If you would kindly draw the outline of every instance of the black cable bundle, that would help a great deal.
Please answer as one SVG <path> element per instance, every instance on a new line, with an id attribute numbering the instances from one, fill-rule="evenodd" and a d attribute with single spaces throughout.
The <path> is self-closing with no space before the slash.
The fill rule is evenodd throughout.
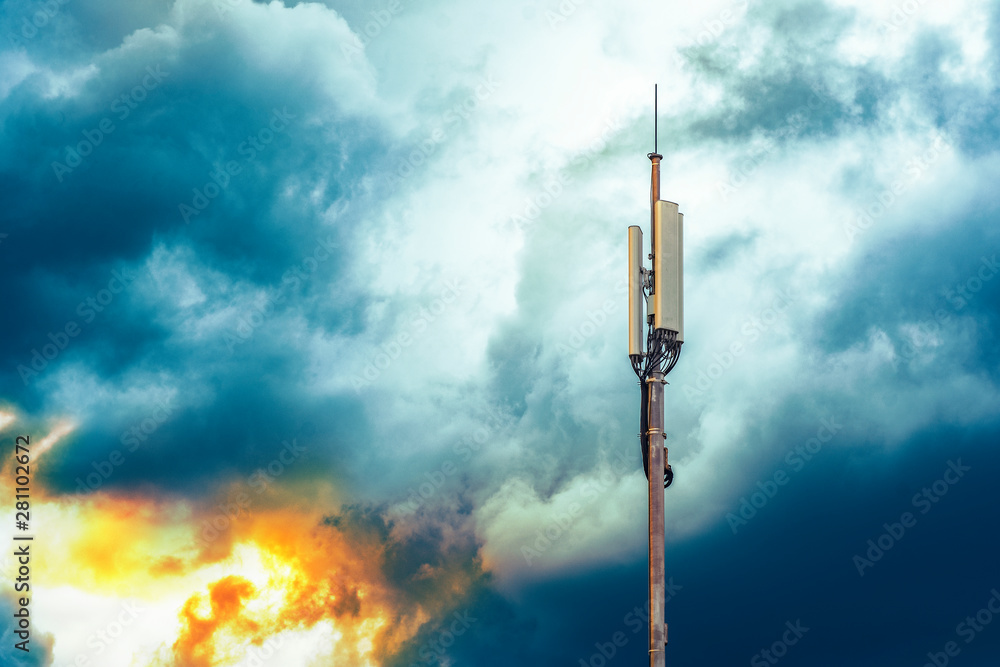
<path id="1" fill-rule="evenodd" d="M 634 371 L 639 379 L 641 390 L 640 437 L 644 472 L 648 481 L 649 477 L 649 414 L 649 390 L 647 381 L 651 372 L 658 371 L 666 375 L 678 361 L 682 344 L 676 340 L 676 331 L 656 331 L 650 326 L 647 333 L 647 354 L 644 358 L 630 357 Z M 664 488 L 669 487 L 673 480 L 673 473 L 669 465 L 664 472 Z"/>

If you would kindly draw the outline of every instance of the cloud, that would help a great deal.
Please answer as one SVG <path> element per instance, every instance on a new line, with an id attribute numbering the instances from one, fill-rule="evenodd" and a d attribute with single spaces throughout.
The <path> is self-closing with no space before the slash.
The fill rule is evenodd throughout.
<path id="1" fill-rule="evenodd" d="M 141 585 L 196 576 L 155 615 L 173 634 L 140 633 L 153 661 L 222 662 L 280 637 L 289 660 L 322 653 L 391 664 L 482 655 L 509 661 L 552 652 L 539 638 L 553 618 L 508 603 L 562 582 L 610 581 L 644 558 L 645 487 L 636 440 L 638 395 L 624 355 L 624 229 L 648 219 L 649 81 L 659 81 L 663 193 L 686 213 L 688 337 L 667 391 L 667 444 L 677 478 L 668 493 L 670 549 L 716 548 L 724 517 L 832 419 L 844 426 L 823 449 L 840 466 L 861 456 L 883 471 L 937 429 L 985 429 L 996 409 L 995 150 L 993 63 L 999 14 L 985 2 L 954 5 L 838 2 L 703 3 L 696 7 L 505 6 L 391 3 L 385 9 L 305 3 L 179 0 L 171 5 L 64 3 L 36 32 L 0 52 L 0 185 L 4 198 L 0 264 L 10 325 L 0 330 L 0 389 L 18 427 L 41 433 L 67 423 L 38 475 L 67 544 L 64 585 L 113 614 L 119 578 Z M 133 539 L 114 548 L 71 527 L 75 515 Z M 305 615 L 281 625 L 261 610 L 273 591 Z M 17 35 L 37 5 L 8 2 L 0 26 Z M 799 522 L 827 500 L 803 491 L 787 522 Z M 823 462 L 802 472 L 824 490 L 843 469 Z M 484 619 L 443 647 L 455 612 Z M 327 590 L 328 549 L 344 554 L 344 575 Z M 233 521 L 227 513 L 242 493 L 253 499 L 254 516 Z M 127 565 L 128 577 L 97 565 L 113 556 Z M 336 638 L 335 620 L 357 627 Z M 627 598 L 602 584 L 607 601 Z M 850 516 L 837 534 L 851 540 Z"/>

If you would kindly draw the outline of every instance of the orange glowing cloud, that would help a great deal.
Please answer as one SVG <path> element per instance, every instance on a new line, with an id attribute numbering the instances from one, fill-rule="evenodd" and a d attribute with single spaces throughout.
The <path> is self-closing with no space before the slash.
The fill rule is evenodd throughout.
<path id="1" fill-rule="evenodd" d="M 219 629 L 230 629 L 234 634 L 245 635 L 254 633 L 260 628 L 257 623 L 242 616 L 245 599 L 253 596 L 255 589 L 250 582 L 232 574 L 210 586 L 211 614 L 204 619 L 195 612 L 200 600 L 196 597 L 191 598 L 184 606 L 181 615 L 184 621 L 184 632 L 174 643 L 173 649 L 177 657 L 182 663 L 191 667 L 213 667 L 215 654 L 214 637 Z"/>
<path id="2" fill-rule="evenodd" d="M 70 598 L 99 601 L 134 600 L 146 618 L 157 620 L 127 634 L 131 664 L 152 667 L 220 667 L 256 664 L 247 657 L 279 652 L 273 664 L 347 664 L 373 667 L 410 646 L 429 620 L 448 616 L 484 576 L 473 553 L 442 544 L 439 551 L 455 551 L 449 558 L 428 551 L 429 564 L 405 549 L 421 533 L 415 517 L 393 523 L 377 510 L 350 508 L 332 515 L 322 509 L 343 507 L 334 489 L 326 482 L 275 483 L 262 492 L 240 483 L 222 484 L 213 499 L 193 500 L 103 489 L 89 494 L 57 495 L 35 482 L 32 491 L 33 529 L 45 536 L 44 557 L 33 564 L 40 609 L 46 609 L 45 599 Z M 55 632 L 55 664 L 69 664 L 86 650 L 86 632 L 78 640 L 60 639 L 60 627 L 39 628 Z M 64 435 L 59 431 L 44 440 L 49 448 Z M 439 526 L 433 534 L 449 536 L 458 530 Z M 250 498 L 230 512 L 235 497 Z"/>

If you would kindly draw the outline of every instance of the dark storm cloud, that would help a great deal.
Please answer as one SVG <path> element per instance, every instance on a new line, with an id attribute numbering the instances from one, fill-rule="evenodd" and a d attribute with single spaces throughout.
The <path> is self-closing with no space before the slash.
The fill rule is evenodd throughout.
<path id="1" fill-rule="evenodd" d="M 535 641 L 535 623 L 530 613 L 520 615 L 512 604 L 494 590 L 490 574 L 483 570 L 477 542 L 461 525 L 467 518 L 464 514 L 435 510 L 402 520 L 420 525 L 400 535 L 393 531 L 401 527 L 388 517 L 385 506 L 349 504 L 324 519 L 324 526 L 351 536 L 352 541 L 361 544 L 385 545 L 381 567 L 400 599 L 398 607 L 405 616 L 419 607 L 433 614 L 416 634 L 391 655 L 386 655 L 382 663 L 388 667 L 404 667 L 414 664 L 447 664 L 456 661 L 487 665 L 500 665 L 526 659 Z M 464 581 L 460 589 L 450 584 L 449 580 Z"/>
<path id="2" fill-rule="evenodd" d="M 138 0 L 134 2 L 79 3 L 74 0 L 54 0 L 50 2 L 40 2 L 29 0 L 5 1 L 4 13 L 0 20 L 0 35 L 5 36 L 4 44 L 29 48 L 44 62 L 86 59 L 91 52 L 111 49 L 119 45 L 123 36 L 136 30 L 163 22 L 171 11 L 171 4 L 152 0 Z"/>
<path id="3" fill-rule="evenodd" d="M 996 90 L 952 78 L 945 67 L 962 61 L 961 37 L 924 26 L 889 75 L 875 63 L 849 64 L 839 59 L 835 47 L 855 23 L 865 23 L 853 10 L 811 2 L 769 4 L 750 8 L 746 24 L 732 30 L 749 42 L 749 28 L 764 25 L 773 31 L 756 66 L 748 70 L 737 65 L 742 52 L 738 38 L 687 47 L 679 51 L 690 69 L 703 81 L 723 85 L 727 92 L 721 108 L 671 133 L 693 143 L 715 138 L 730 142 L 759 134 L 777 139 L 780 143 L 814 137 L 832 137 L 855 126 L 876 126 L 884 121 L 881 113 L 905 96 L 915 101 L 939 127 L 952 129 L 962 150 L 976 156 L 995 149 L 997 139 Z M 987 37 L 991 47 L 985 62 L 998 62 L 1000 10 L 991 8 Z"/>
<path id="4" fill-rule="evenodd" d="M 747 232 L 735 232 L 722 239 L 717 240 L 703 251 L 703 255 L 699 263 L 706 271 L 710 271 L 729 261 L 737 254 L 753 245 L 760 234 L 756 230 Z"/>
<path id="5" fill-rule="evenodd" d="M 1000 238 L 995 223 L 1000 211 L 989 193 L 978 193 L 968 208 L 954 211 L 954 221 L 927 231 L 900 232 L 872 243 L 841 271 L 833 306 L 813 325 L 812 341 L 828 354 L 868 340 L 873 326 L 885 333 L 895 347 L 904 377 L 913 382 L 929 370 L 908 371 L 909 361 L 930 344 L 935 343 L 935 375 L 948 366 L 995 376 L 997 311 L 1000 304 Z M 903 325 L 916 327 L 915 333 L 902 330 Z"/>
<path id="6" fill-rule="evenodd" d="M 687 47 L 680 52 L 698 79 L 725 88 L 726 94 L 721 107 L 670 132 L 688 142 L 703 143 L 707 138 L 731 142 L 757 135 L 772 137 L 782 144 L 807 138 L 837 136 L 846 126 L 873 124 L 877 118 L 879 105 L 892 101 L 895 85 L 869 66 L 849 66 L 838 60 L 833 48 L 851 22 L 851 12 L 832 8 L 821 3 L 779 3 L 774 5 L 757 5 L 748 14 L 747 22 L 737 29 L 739 36 L 720 42 Z M 748 41 L 749 27 L 766 25 L 771 34 L 753 68 L 745 68 L 738 65 L 742 55 L 741 40 Z M 845 80 L 851 84 L 853 100 L 841 102 L 832 88 L 834 80 L 841 86 Z"/>
<path id="7" fill-rule="evenodd" d="M 87 493 L 100 489 L 144 487 L 152 482 L 189 495 L 210 492 L 217 484 L 250 479 L 278 459 L 290 441 L 304 450 L 294 463 L 279 467 L 283 483 L 302 478 L 322 478 L 349 486 L 343 476 L 351 467 L 345 452 L 356 450 L 372 438 L 365 423 L 357 418 L 358 406 L 354 399 L 311 401 L 299 382 L 273 379 L 277 377 L 301 378 L 305 373 L 298 358 L 287 355 L 283 358 L 259 357 L 240 370 L 238 361 L 214 378 L 184 377 L 186 390 L 196 392 L 204 389 L 213 393 L 213 400 L 203 405 L 187 405 L 182 394 L 129 411 L 118 410 L 117 418 L 107 416 L 75 437 L 71 448 L 53 451 L 46 475 L 48 483 L 61 491 Z"/>
<path id="8" fill-rule="evenodd" d="M 989 527 L 999 519 L 995 505 L 988 502 L 990 482 L 1000 470 L 991 451 L 1000 435 L 994 426 L 973 432 L 951 428 L 935 429 L 911 441 L 901 454 L 872 449 L 823 451 L 823 464 L 810 466 L 782 487 L 735 536 L 724 520 L 701 536 L 667 548 L 667 573 L 673 589 L 665 609 L 669 630 L 668 664 L 745 664 L 783 638 L 788 622 L 808 628 L 799 641 L 788 647 L 788 660 L 813 665 L 921 665 L 952 640 L 961 647 L 963 661 L 984 665 L 1000 644 L 995 621 L 967 643 L 969 634 L 956 635 L 956 626 L 985 607 L 997 583 L 992 565 L 997 547 Z M 574 578 L 557 579 L 535 586 L 521 601 L 538 616 L 538 634 L 549 639 L 538 658 L 585 665 L 630 664 L 646 656 L 645 562 L 632 565 L 604 569 Z M 914 525 L 903 532 L 862 577 L 854 561 L 887 531 L 882 524 L 898 524 L 906 511 L 914 515 Z M 958 459 L 969 470 L 932 503 L 919 495 L 931 488 Z M 748 495 L 759 490 L 752 482 L 741 493 Z M 773 469 L 785 467 L 781 460 L 772 460 Z M 671 492 L 667 491 L 667 512 L 671 512 Z"/>
<path id="9" fill-rule="evenodd" d="M 185 17 L 145 4 L 114 13 L 112 4 L 98 10 L 66 3 L 45 31 L 22 43 L 19 53 L 35 65 L 12 89 L 0 108 L 3 123 L 0 186 L 5 204 L 2 279 L 7 320 L 18 324 L 0 331 L 0 390 L 30 413 L 62 413 L 89 402 L 90 415 L 62 449 L 53 453 L 50 482 L 69 491 L 118 449 L 127 461 L 101 484 L 109 487 L 154 481 L 191 490 L 217 475 L 247 475 L 307 423 L 328 435 L 316 448 L 341 452 L 367 431 L 353 398 L 316 402 L 306 380 L 308 363 L 292 340 L 306 342 L 310 330 L 358 334 L 363 293 L 348 290 L 345 277 L 362 202 L 370 197 L 360 180 L 380 163 L 380 121 L 363 115 L 368 77 L 363 60 L 346 61 L 336 44 L 353 37 L 343 22 L 310 6 L 285 12 L 244 3 L 220 13 L 213 4 L 187 8 Z M 159 413 L 163 396 L 172 393 L 169 415 L 132 450 L 128 431 Z M 325 34 L 300 29 L 297 42 L 289 42 L 298 24 L 327 20 Z M 250 37 L 245 30 L 270 16 L 269 32 Z M 6 6 L 8 20 L 17 22 L 27 6 Z M 316 298 L 342 282 L 337 297 Z M 76 35 L 76 39 L 50 39 L 56 32 Z M 132 394 L 158 390 L 158 400 Z"/>

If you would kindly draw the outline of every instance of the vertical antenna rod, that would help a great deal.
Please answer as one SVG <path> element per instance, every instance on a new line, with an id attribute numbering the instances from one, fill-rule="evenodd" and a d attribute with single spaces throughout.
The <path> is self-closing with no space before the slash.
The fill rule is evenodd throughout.
<path id="1" fill-rule="evenodd" d="M 654 152 L 646 155 L 651 161 L 651 178 L 650 201 L 651 210 L 650 225 L 651 250 L 656 247 L 656 235 L 653 222 L 655 204 L 660 198 L 660 161 L 662 157 L 657 151 L 658 138 L 657 115 L 657 85 L 654 83 Z"/>

